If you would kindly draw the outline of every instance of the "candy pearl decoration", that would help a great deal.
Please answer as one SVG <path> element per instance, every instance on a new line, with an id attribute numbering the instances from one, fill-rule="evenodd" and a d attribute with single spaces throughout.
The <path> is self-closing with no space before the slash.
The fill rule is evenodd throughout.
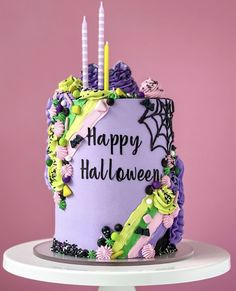
<path id="1" fill-rule="evenodd" d="M 71 178 L 71 176 L 64 176 L 63 178 L 62 176 L 62 181 L 66 184 L 70 182 Z"/>
<path id="2" fill-rule="evenodd" d="M 60 104 L 59 103 L 56 107 L 56 112 L 59 113 L 63 111 L 63 106 Z"/>
<path id="3" fill-rule="evenodd" d="M 161 187 L 161 183 L 159 181 L 155 181 L 155 183 L 154 181 L 152 185 L 154 189 L 157 189 Z"/>
<path id="4" fill-rule="evenodd" d="M 106 103 L 110 106 L 113 106 L 115 102 L 116 101 L 112 98 L 108 98 Z"/>
<path id="5" fill-rule="evenodd" d="M 65 158 L 66 161 L 70 162 L 72 159 L 73 158 L 69 155 L 68 154 Z"/>
<path id="6" fill-rule="evenodd" d="M 64 138 L 60 138 L 59 143 L 60 146 L 66 147 L 68 143 L 68 141 Z"/>
<path id="7" fill-rule="evenodd" d="M 145 193 L 148 195 L 152 195 L 153 193 L 153 189 L 151 185 L 148 185 L 145 189 Z"/>
<path id="8" fill-rule="evenodd" d="M 150 205 L 151 205 L 153 201 L 152 200 L 151 198 L 148 198 L 146 201 L 147 204 Z"/>
<path id="9" fill-rule="evenodd" d="M 53 163 L 53 162 L 49 157 L 46 161 L 46 164 L 49 168 Z"/>
<path id="10" fill-rule="evenodd" d="M 119 236 L 119 232 L 113 232 L 111 235 L 111 239 L 114 241 L 116 241 Z"/>
<path id="11" fill-rule="evenodd" d="M 144 98 L 145 96 L 145 94 L 141 91 L 139 92 L 138 93 L 138 98 Z"/>
<path id="12" fill-rule="evenodd" d="M 63 107 L 67 105 L 65 104 L 67 104 L 65 100 L 63 100 L 62 99 L 61 104 Z"/>

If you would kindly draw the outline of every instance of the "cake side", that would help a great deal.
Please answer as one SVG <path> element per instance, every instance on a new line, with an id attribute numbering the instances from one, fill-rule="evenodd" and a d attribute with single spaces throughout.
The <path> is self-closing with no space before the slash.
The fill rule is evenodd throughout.
<path id="1" fill-rule="evenodd" d="M 172 100 L 167 98 L 147 99 L 127 98 L 126 94 L 120 90 L 107 92 L 96 90 L 80 92 L 76 98 L 74 91 L 79 91 L 79 80 L 75 79 L 69 86 L 75 85 L 72 95 L 68 88 L 63 88 L 64 92 L 57 91 L 48 104 L 49 120 L 49 144 L 47 152 L 47 171 L 46 175 L 49 187 L 53 190 L 56 204 L 56 212 L 55 239 L 52 250 L 78 256 L 91 257 L 96 255 L 98 259 L 148 257 L 175 250 L 175 244 L 181 240 L 183 229 L 183 189 L 179 192 L 182 184 L 183 164 L 177 156 L 173 145 L 174 135 L 172 127 L 172 117 L 174 110 L 174 104 Z"/>

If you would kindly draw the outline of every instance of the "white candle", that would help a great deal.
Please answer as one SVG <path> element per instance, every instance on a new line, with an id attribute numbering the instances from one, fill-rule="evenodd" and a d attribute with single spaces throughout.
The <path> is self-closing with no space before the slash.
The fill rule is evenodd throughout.
<path id="1" fill-rule="evenodd" d="M 103 89 L 104 81 L 103 82 L 104 68 L 104 14 L 103 3 L 101 2 L 99 10 L 99 22 L 98 41 L 98 89 Z"/>
<path id="2" fill-rule="evenodd" d="M 88 87 L 88 40 L 87 25 L 86 18 L 84 15 L 82 26 L 82 62 L 83 80 L 83 89 L 87 89 Z"/>

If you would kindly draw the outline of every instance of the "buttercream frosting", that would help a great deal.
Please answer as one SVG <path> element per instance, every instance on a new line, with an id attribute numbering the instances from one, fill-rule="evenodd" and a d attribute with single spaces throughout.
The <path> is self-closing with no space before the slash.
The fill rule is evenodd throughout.
<path id="1" fill-rule="evenodd" d="M 143 81 L 140 87 L 140 91 L 144 93 L 146 98 L 162 98 L 163 96 L 163 92 L 164 90 L 159 87 L 159 85 L 158 81 L 156 81 L 150 78 L 146 79 L 148 80 Z"/>

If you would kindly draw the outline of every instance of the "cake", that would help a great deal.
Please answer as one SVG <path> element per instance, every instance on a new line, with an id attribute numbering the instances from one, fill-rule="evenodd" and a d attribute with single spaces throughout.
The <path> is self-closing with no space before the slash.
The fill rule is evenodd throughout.
<path id="1" fill-rule="evenodd" d="M 48 186 L 52 193 L 55 204 L 55 231 L 51 249 L 54 252 L 81 258 L 100 261 L 109 260 L 142 258 L 146 260 L 159 256 L 177 251 L 177 244 L 181 241 L 183 233 L 183 206 L 184 202 L 183 181 L 184 166 L 182 161 L 179 157 L 174 143 L 174 134 L 172 120 L 175 108 L 173 100 L 164 96 L 164 92 L 157 81 L 148 78 L 139 87 L 133 77 L 128 65 L 119 60 L 110 71 L 110 83 L 109 90 L 98 89 L 98 66 L 94 64 L 88 66 L 89 89 L 82 89 L 82 77 L 78 78 L 71 76 L 60 82 L 53 95 L 49 100 L 47 105 L 48 137 L 45 178 Z"/>

